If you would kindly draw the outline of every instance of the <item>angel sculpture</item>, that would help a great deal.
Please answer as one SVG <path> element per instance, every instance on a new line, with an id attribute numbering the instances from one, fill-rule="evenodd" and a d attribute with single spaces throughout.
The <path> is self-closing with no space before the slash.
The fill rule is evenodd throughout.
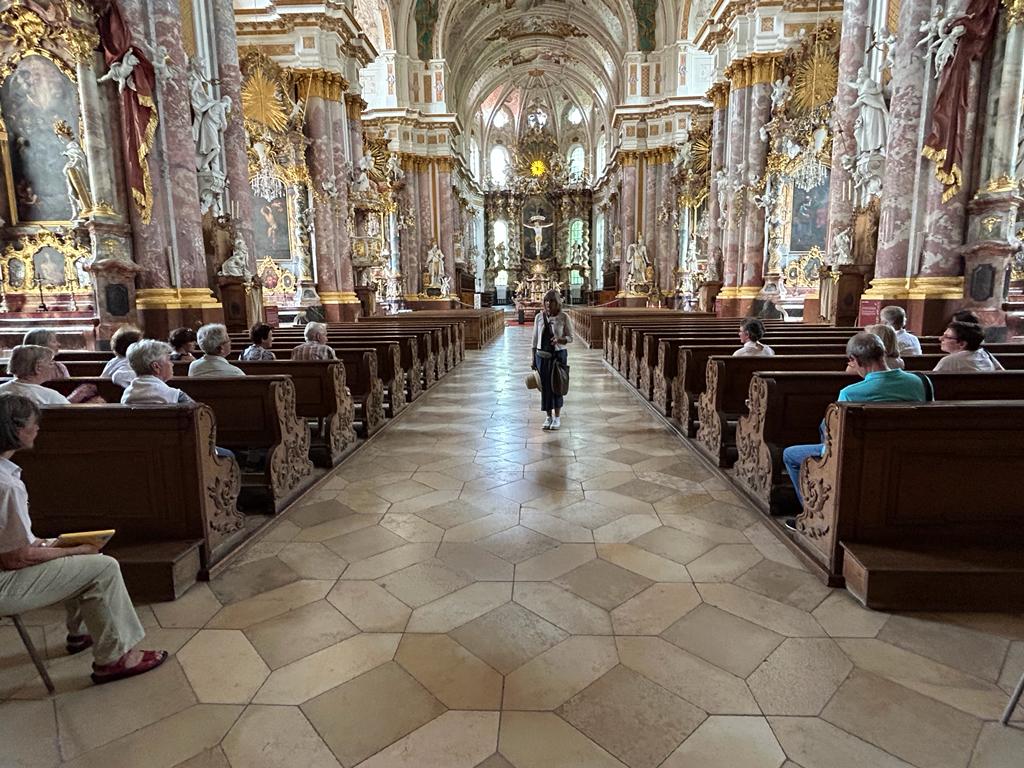
<path id="1" fill-rule="evenodd" d="M 688 169 L 692 163 L 692 155 L 693 143 L 690 138 L 688 132 L 684 130 L 681 143 L 676 148 L 676 153 L 673 162 L 674 169 Z"/>
<path id="2" fill-rule="evenodd" d="M 852 242 L 851 229 L 848 227 L 834 235 L 832 252 L 833 260 L 836 264 L 847 264 L 851 263 Z"/>
<path id="3" fill-rule="evenodd" d="M 775 81 L 772 86 L 771 101 L 773 111 L 777 109 L 783 105 L 787 99 L 791 90 L 790 80 L 790 76 L 786 75 L 785 77 Z"/>
<path id="4" fill-rule="evenodd" d="M 930 51 L 934 40 L 939 37 L 946 22 L 944 15 L 944 10 L 941 5 L 937 5 L 933 8 L 931 16 L 920 24 L 919 31 L 924 35 L 918 42 L 915 47 L 920 47 L 924 46 L 926 51 Z"/>
<path id="5" fill-rule="evenodd" d="M 938 79 L 942 72 L 953 57 L 960 37 L 967 33 L 966 27 L 962 24 L 958 24 L 944 33 L 940 32 L 939 36 L 932 42 L 929 50 L 934 52 L 935 73 L 933 78 Z"/>
<path id="6" fill-rule="evenodd" d="M 401 162 L 399 157 L 396 153 L 392 152 L 388 159 L 386 167 L 386 175 L 393 180 L 396 181 L 403 179 L 405 175 L 405 173 L 401 166 Z"/>
<path id="7" fill-rule="evenodd" d="M 121 94 L 126 87 L 133 91 L 136 90 L 133 75 L 133 70 L 141 62 L 130 48 L 120 60 L 112 63 L 109 68 L 107 73 L 100 77 L 96 82 L 101 83 L 108 81 L 113 81 L 117 83 L 118 93 Z"/>

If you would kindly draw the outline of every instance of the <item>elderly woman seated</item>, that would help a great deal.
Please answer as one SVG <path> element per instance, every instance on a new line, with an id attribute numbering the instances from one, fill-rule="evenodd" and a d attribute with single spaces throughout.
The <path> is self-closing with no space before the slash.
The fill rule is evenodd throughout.
<path id="1" fill-rule="evenodd" d="M 743 343 L 742 347 L 733 352 L 733 356 L 774 356 L 774 351 L 768 346 L 760 342 L 766 333 L 763 323 L 757 319 L 750 318 L 743 321 L 739 329 L 739 339 Z"/>
<path id="2" fill-rule="evenodd" d="M 211 377 L 242 376 L 246 374 L 239 368 L 229 363 L 226 359 L 226 355 L 230 352 L 231 342 L 225 326 L 221 324 L 209 324 L 201 327 L 197 334 L 198 343 L 204 353 L 203 357 L 191 363 L 187 374 L 192 377 Z"/>
<path id="3" fill-rule="evenodd" d="M 335 351 L 327 343 L 327 324 L 316 322 L 310 322 L 305 326 L 304 337 L 306 341 L 293 349 L 291 353 L 291 360 L 336 360 Z"/>
<path id="4" fill-rule="evenodd" d="M 124 584 L 117 560 L 99 553 L 94 546 L 58 547 L 36 537 L 32 530 L 27 489 L 20 477 L 20 468 L 10 459 L 17 450 L 31 450 L 39 431 L 39 409 L 31 400 L 17 395 L 0 395 L 0 615 L 19 614 L 63 602 L 67 612 L 66 650 L 75 654 L 92 646 L 94 658 L 92 680 L 101 684 L 147 672 L 161 665 L 167 658 L 167 651 L 145 651 L 134 648 L 146 635 Z"/>
<path id="5" fill-rule="evenodd" d="M 983 348 L 984 334 L 979 324 L 955 320 L 950 322 L 940 339 L 940 345 L 943 352 L 947 353 L 934 368 L 935 371 L 962 372 L 988 372 L 1005 370 L 999 361 Z"/>
<path id="6" fill-rule="evenodd" d="M 103 378 L 111 378 L 115 384 L 123 388 L 127 386 L 135 376 L 126 359 L 126 353 L 129 346 L 142 338 L 142 333 L 139 329 L 132 326 L 125 325 L 116 330 L 111 339 L 111 346 L 115 356 L 105 366 L 101 374 Z"/>
<path id="7" fill-rule="evenodd" d="M 170 356 L 171 362 L 190 362 L 196 359 L 195 355 L 196 335 L 195 331 L 189 328 L 182 327 L 176 329 L 169 334 L 168 342 L 173 350 Z"/>
<path id="8" fill-rule="evenodd" d="M 52 350 L 55 356 L 61 349 L 58 338 L 55 332 L 49 329 L 34 329 L 25 334 L 22 341 L 22 345 L 44 346 Z M 56 360 L 53 362 L 54 370 L 53 379 L 67 379 L 71 376 L 66 366 L 62 363 Z"/>
<path id="9" fill-rule="evenodd" d="M 166 343 L 149 339 L 143 339 L 131 345 L 126 353 L 129 363 L 137 376 L 124 391 L 121 400 L 122 404 L 130 405 L 151 404 L 174 404 L 195 402 L 187 394 L 178 389 L 170 387 L 166 383 L 173 375 L 172 346 Z"/>
<path id="10" fill-rule="evenodd" d="M 878 337 L 882 342 L 885 352 L 885 356 L 887 364 L 890 369 L 905 369 L 905 364 L 901 356 L 898 338 L 895 330 L 887 324 L 877 324 L 866 326 L 865 331 Z"/>
<path id="11" fill-rule="evenodd" d="M 240 360 L 247 361 L 272 361 L 276 359 L 274 354 L 271 350 L 273 342 L 273 328 L 265 323 L 255 323 L 250 330 L 250 336 L 252 344 L 241 353 Z"/>
<path id="12" fill-rule="evenodd" d="M 14 394 L 26 397 L 39 405 L 65 405 L 82 402 L 96 396 L 96 389 L 91 385 L 83 385 L 75 389 L 69 398 L 42 385 L 46 382 L 59 378 L 55 373 L 54 352 L 47 347 L 35 345 L 19 345 L 13 349 L 8 364 L 7 372 L 15 378 L 0 386 L 0 393 Z"/>

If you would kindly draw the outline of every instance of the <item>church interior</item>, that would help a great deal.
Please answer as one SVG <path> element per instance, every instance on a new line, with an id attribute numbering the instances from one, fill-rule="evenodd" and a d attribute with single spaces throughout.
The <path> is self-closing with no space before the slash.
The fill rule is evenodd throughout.
<path id="1" fill-rule="evenodd" d="M 0 768 L 1021 768 L 1024 760 L 1024 508 L 1016 494 L 1024 463 L 1024 0 L 0 0 L 0 357 L 8 368 L 0 383 Z"/>

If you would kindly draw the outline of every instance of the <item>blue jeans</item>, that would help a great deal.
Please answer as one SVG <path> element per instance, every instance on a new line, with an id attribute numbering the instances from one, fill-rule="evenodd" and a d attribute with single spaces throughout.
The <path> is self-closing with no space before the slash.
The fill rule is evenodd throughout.
<path id="1" fill-rule="evenodd" d="M 783 462 L 795 489 L 798 500 L 802 508 L 803 502 L 799 483 L 800 469 L 805 459 L 811 457 L 820 458 L 824 448 L 824 444 L 807 444 L 803 445 L 795 445 L 785 448 L 783 454 Z"/>

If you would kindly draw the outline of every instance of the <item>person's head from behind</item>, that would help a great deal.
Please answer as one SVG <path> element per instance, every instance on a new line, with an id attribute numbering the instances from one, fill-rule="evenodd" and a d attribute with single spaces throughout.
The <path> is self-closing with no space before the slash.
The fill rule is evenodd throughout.
<path id="1" fill-rule="evenodd" d="M 906 312 L 902 307 L 895 305 L 891 305 L 883 308 L 880 313 L 880 317 L 881 323 L 890 326 L 895 330 L 900 330 L 905 327 L 906 319 Z"/>
<path id="2" fill-rule="evenodd" d="M 114 353 L 118 357 L 125 357 L 129 346 L 143 338 L 141 330 L 133 326 L 127 325 L 123 325 L 111 336 L 111 347 Z"/>
<path id="3" fill-rule="evenodd" d="M 949 324 L 941 337 L 940 342 L 941 349 L 948 354 L 961 351 L 976 351 L 981 347 L 984 340 L 984 333 L 978 324 L 954 320 Z"/>
<path id="4" fill-rule="evenodd" d="M 765 336 L 765 329 L 763 323 L 759 320 L 755 318 L 748 318 L 741 323 L 739 330 L 739 340 L 744 344 L 751 341 L 758 342 Z"/>
<path id="5" fill-rule="evenodd" d="M 165 382 L 173 376 L 173 364 L 170 357 L 173 351 L 171 345 L 161 341 L 150 339 L 143 339 L 131 345 L 127 351 L 127 358 L 130 366 L 137 376 L 153 375 Z"/>
<path id="6" fill-rule="evenodd" d="M 560 295 L 558 291 L 551 289 L 543 296 L 543 304 L 544 310 L 547 314 L 552 316 L 557 315 L 561 312 L 561 308 L 562 304 Z"/>
<path id="7" fill-rule="evenodd" d="M 38 406 L 31 400 L 23 396 L 3 393 L 0 397 L 0 455 L 9 456 L 19 449 L 31 449 L 38 434 L 40 414 Z"/>
<path id="8" fill-rule="evenodd" d="M 307 342 L 314 342 L 322 344 L 327 344 L 327 327 L 325 323 L 315 322 L 308 322 L 304 329 L 304 337 Z"/>
<path id="9" fill-rule="evenodd" d="M 960 310 L 952 314 L 951 322 L 955 321 L 973 324 L 980 326 L 980 321 L 977 315 L 968 310 Z"/>
<path id="10" fill-rule="evenodd" d="M 273 328 L 267 324 L 259 322 L 253 325 L 250 329 L 250 338 L 253 345 L 256 346 L 269 349 L 272 345 L 273 341 Z"/>
<path id="11" fill-rule="evenodd" d="M 855 335 L 848 341 L 846 351 L 848 362 L 847 370 L 863 377 L 869 372 L 886 370 L 888 366 L 885 361 L 885 349 L 881 340 L 877 335 L 867 332 L 862 332 Z"/>
<path id="12" fill-rule="evenodd" d="M 56 333 L 48 329 L 34 329 L 27 332 L 23 337 L 22 344 L 27 345 L 43 346 L 49 348 L 55 353 L 60 352 L 60 345 Z"/>
<path id="13" fill-rule="evenodd" d="M 221 324 L 210 324 L 202 326 L 198 331 L 197 336 L 198 343 L 200 347 L 206 355 L 219 356 L 225 356 L 230 350 L 231 342 L 225 326 Z"/>
<path id="14" fill-rule="evenodd" d="M 41 384 L 54 378 L 54 353 L 50 348 L 37 345 L 19 345 L 12 350 L 7 369 L 8 374 L 23 382 Z"/>
<path id="15" fill-rule="evenodd" d="M 168 341 L 174 352 L 181 354 L 186 354 L 190 355 L 195 351 L 196 335 L 195 331 L 189 328 L 181 327 L 171 332 Z"/>
<path id="16" fill-rule="evenodd" d="M 890 325 L 884 324 L 876 324 L 865 327 L 865 331 L 878 337 L 882 342 L 885 352 L 886 357 L 891 358 L 896 358 L 900 357 L 898 342 L 895 331 Z"/>

